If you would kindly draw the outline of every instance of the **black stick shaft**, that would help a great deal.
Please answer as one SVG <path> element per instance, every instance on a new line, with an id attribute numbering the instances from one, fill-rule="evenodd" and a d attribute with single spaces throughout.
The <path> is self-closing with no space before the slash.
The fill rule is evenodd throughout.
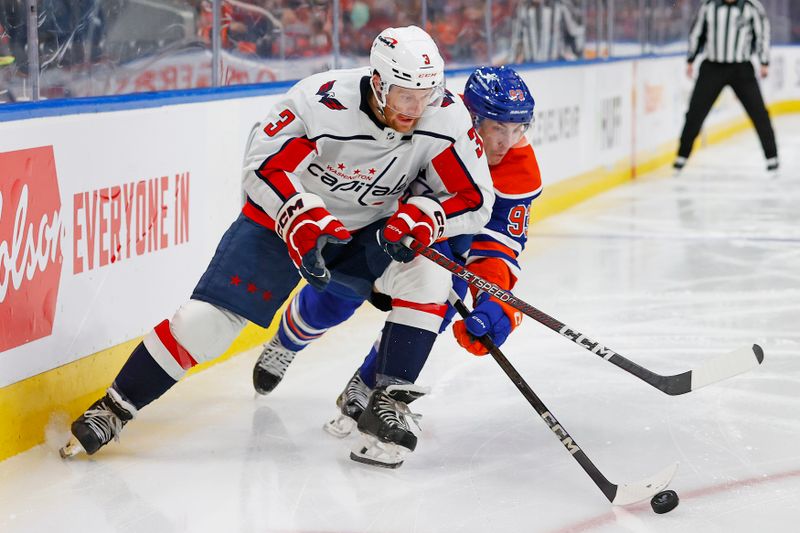
<path id="1" fill-rule="evenodd" d="M 609 481 L 597 468 L 546 406 L 539 398 L 496 345 L 488 335 L 477 338 L 486 348 L 494 359 L 556 436 L 589 476 L 611 503 L 614 499 L 617 491 L 617 486 Z M 452 302 L 459 315 L 465 318 L 471 313 L 459 298 Z"/>
<path id="2" fill-rule="evenodd" d="M 670 395 L 682 394 L 691 391 L 691 371 L 674 376 L 661 376 L 639 365 L 572 328 L 515 296 L 510 292 L 486 280 L 435 250 L 410 237 L 406 237 L 403 244 L 449 271 L 473 287 L 488 293 L 503 302 L 519 310 L 528 316 L 576 344 Z"/>

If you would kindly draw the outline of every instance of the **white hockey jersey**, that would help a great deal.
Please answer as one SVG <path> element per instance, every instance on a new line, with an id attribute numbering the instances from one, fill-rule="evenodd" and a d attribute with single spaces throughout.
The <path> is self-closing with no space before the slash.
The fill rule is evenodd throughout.
<path id="1" fill-rule="evenodd" d="M 313 75 L 300 81 L 278 102 L 251 136 L 246 152 L 243 182 L 247 198 L 243 214 L 272 229 L 279 209 L 288 198 L 299 192 L 311 192 L 321 197 L 329 211 L 340 220 L 348 230 L 356 230 L 393 213 L 398 208 L 398 200 L 411 184 L 416 194 L 422 190 L 442 204 L 448 219 L 445 236 L 476 233 L 488 220 L 494 200 L 492 184 L 481 141 L 460 98 L 448 94 L 438 109 L 427 112 L 412 133 L 403 134 L 381 125 L 368 106 L 369 84 L 369 68 L 335 70 Z"/>

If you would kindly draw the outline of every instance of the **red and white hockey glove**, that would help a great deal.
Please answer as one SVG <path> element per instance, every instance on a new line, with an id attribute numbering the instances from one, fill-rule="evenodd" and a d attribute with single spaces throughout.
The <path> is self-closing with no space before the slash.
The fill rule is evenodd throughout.
<path id="1" fill-rule="evenodd" d="M 384 249 L 394 260 L 405 263 L 411 261 L 416 253 L 401 243 L 402 238 L 408 234 L 428 247 L 444 235 L 446 217 L 442 206 L 435 200 L 422 196 L 413 196 L 399 206 L 398 210 L 389 218 L 383 228 L 378 233 L 380 242 Z"/>
<path id="2" fill-rule="evenodd" d="M 321 198 L 313 193 L 300 193 L 289 198 L 279 210 L 276 219 L 276 233 L 286 242 L 289 255 L 301 275 L 317 290 L 323 290 L 330 280 L 330 275 L 321 252 L 327 243 L 343 244 L 351 240 L 352 236 L 342 223 L 327 210 Z"/>

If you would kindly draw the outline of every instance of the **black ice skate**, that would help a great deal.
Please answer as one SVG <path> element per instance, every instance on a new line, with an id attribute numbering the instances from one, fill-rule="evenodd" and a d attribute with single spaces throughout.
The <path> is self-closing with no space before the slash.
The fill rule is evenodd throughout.
<path id="1" fill-rule="evenodd" d="M 90 456 L 113 439 L 119 441 L 119 434 L 123 426 L 137 415 L 137 409 L 127 401 L 114 388 L 109 388 L 105 396 L 93 403 L 86 412 L 73 422 L 71 426 L 72 438 L 59 452 L 62 458 L 70 457 L 84 451 Z"/>
<path id="2" fill-rule="evenodd" d="M 255 389 L 258 394 L 265 395 L 272 391 L 279 384 L 297 352 L 288 349 L 282 345 L 278 336 L 276 334 L 265 346 L 253 369 L 253 384 Z"/>
<path id="3" fill-rule="evenodd" d="M 366 407 L 371 390 L 364 382 L 361 378 L 359 371 L 357 370 L 347 384 L 345 388 L 336 400 L 336 404 L 340 411 L 337 417 L 326 423 L 323 427 L 325 431 L 334 436 L 339 438 L 343 438 L 350 434 L 355 428 L 360 417 Z"/>
<path id="4" fill-rule="evenodd" d="M 428 389 L 409 384 L 376 388 L 371 395 L 365 410 L 359 418 L 357 425 L 362 437 L 361 442 L 351 451 L 350 458 L 355 461 L 387 468 L 397 468 L 402 465 L 405 455 L 415 449 L 417 442 L 417 437 L 411 430 L 407 419 L 411 419 L 419 429 L 418 420 L 421 416 L 410 411 L 407 404 L 427 393 Z"/>

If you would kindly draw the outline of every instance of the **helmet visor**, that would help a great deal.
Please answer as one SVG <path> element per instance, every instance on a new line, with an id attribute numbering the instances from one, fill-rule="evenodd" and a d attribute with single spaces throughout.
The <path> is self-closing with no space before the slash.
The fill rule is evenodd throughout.
<path id="1" fill-rule="evenodd" d="M 444 96 L 444 87 L 441 85 L 431 88 L 421 89 L 411 89 L 391 84 L 386 94 L 386 107 L 399 114 L 412 118 L 420 118 L 424 114 L 426 110 L 432 107 L 438 107 L 441 103 Z"/>

